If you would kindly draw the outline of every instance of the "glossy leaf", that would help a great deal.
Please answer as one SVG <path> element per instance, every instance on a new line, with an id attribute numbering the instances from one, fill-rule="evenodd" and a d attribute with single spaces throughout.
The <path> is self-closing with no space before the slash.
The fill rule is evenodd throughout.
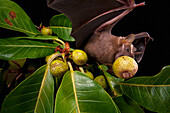
<path id="1" fill-rule="evenodd" d="M 29 36 L 34 36 L 38 34 L 39 34 L 39 32 L 35 27 L 35 26 L 32 22 L 31 20 L 21 7 L 14 2 L 13 1 L 5 0 L 1 0 L 0 3 L 0 27 L 2 27 L 8 29 L 17 31 L 22 32 L 28 35 Z"/>
<path id="2" fill-rule="evenodd" d="M 122 96 L 121 96 L 117 98 L 113 98 L 114 101 L 118 107 L 120 109 L 121 113 L 144 113 L 144 112 L 140 106 L 130 98 L 124 95 Z"/>
<path id="3" fill-rule="evenodd" d="M 20 40 L 4 39 L 0 39 L 0 59 L 9 60 L 14 60 L 28 58 L 39 58 L 44 57 L 51 54 L 55 52 L 55 46 L 56 48 L 57 44 L 51 44 L 37 41 L 25 40 Z"/>
<path id="4" fill-rule="evenodd" d="M 51 66 L 47 65 L 46 70 L 44 74 L 44 78 L 43 78 L 39 92 L 39 94 L 37 100 L 37 101 L 34 112 L 37 113 L 53 113 L 53 106 L 54 102 L 53 104 L 54 96 L 54 80 L 52 74 L 50 72 L 50 67 Z"/>
<path id="5" fill-rule="evenodd" d="M 170 105 L 169 107 L 170 101 L 170 66 L 165 66 L 160 73 L 152 77 L 139 77 L 133 78 L 129 80 L 122 83 L 118 83 L 120 84 L 123 91 L 125 95 L 126 95 L 131 98 L 135 101 L 140 105 L 146 108 L 147 109 L 155 112 L 166 113 L 170 112 Z"/>
<path id="6" fill-rule="evenodd" d="M 1 113 L 20 113 L 29 112 L 29 113 L 33 112 L 36 104 L 38 95 L 40 90 L 41 83 L 43 78 L 46 67 L 47 66 L 43 66 L 40 68 L 33 74 L 21 83 L 6 97 L 4 101 L 1 109 Z"/>
<path id="7" fill-rule="evenodd" d="M 120 112 L 116 105 L 112 100 L 111 98 L 100 85 L 95 82 L 83 73 L 77 71 L 71 72 L 69 71 L 64 75 L 63 80 L 60 86 L 56 96 L 55 111 L 55 113 L 89 113 L 120 113 Z"/>
<path id="8" fill-rule="evenodd" d="M 37 40 L 53 40 L 59 37 L 56 36 L 46 35 L 38 35 L 34 37 L 33 37 L 19 36 L 21 37 L 11 37 L 7 39 L 11 39 L 16 40 L 20 39 L 24 39 Z"/>
<path id="9" fill-rule="evenodd" d="M 65 15 L 61 14 L 59 15 L 57 15 L 53 17 L 52 18 L 50 21 L 50 27 L 54 33 L 56 33 L 58 37 L 66 41 L 75 41 L 75 40 L 74 38 L 70 36 L 72 28 L 71 22 Z"/>
<path id="10" fill-rule="evenodd" d="M 123 95 L 122 90 L 121 92 L 120 85 L 118 83 L 121 81 L 123 81 L 123 79 L 117 78 L 109 74 L 106 70 L 108 70 L 107 66 L 103 65 L 99 65 L 99 70 L 100 68 L 103 72 L 103 73 L 105 76 L 109 86 L 114 97 L 118 97 Z"/>
<path id="11" fill-rule="evenodd" d="M 54 91 L 54 82 L 53 77 L 50 72 L 49 70 L 49 66 L 45 66 L 44 64 L 44 66 L 37 70 L 33 75 L 29 77 L 24 81 L 9 94 L 3 103 L 1 113 L 23 113 L 27 112 L 32 113 L 30 112 L 43 113 L 53 113 L 53 109 Z"/>

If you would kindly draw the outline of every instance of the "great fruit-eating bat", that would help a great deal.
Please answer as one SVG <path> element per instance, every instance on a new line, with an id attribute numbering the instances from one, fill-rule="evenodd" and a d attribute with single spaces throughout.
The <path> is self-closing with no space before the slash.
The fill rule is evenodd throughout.
<path id="1" fill-rule="evenodd" d="M 125 37 L 112 35 L 111 32 L 112 29 L 118 21 L 122 19 L 122 18 L 136 7 L 138 6 L 142 6 L 146 3 L 135 4 L 134 0 L 80 0 L 47 0 L 47 3 L 48 7 L 52 8 L 62 13 L 63 13 L 71 20 L 72 24 L 72 31 L 71 35 L 75 38 L 77 48 L 84 48 L 84 49 L 90 57 L 94 58 L 101 63 L 106 64 L 112 64 L 116 58 L 120 57 L 118 56 L 126 55 L 136 59 L 137 62 L 140 62 L 143 56 L 145 49 L 146 45 L 150 39 L 152 39 L 147 32 L 143 32 L 138 34 L 131 34 Z"/>

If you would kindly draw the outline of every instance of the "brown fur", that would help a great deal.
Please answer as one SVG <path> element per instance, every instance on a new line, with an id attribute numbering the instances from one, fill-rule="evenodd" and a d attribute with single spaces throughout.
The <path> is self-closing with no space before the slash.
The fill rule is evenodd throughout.
<path id="1" fill-rule="evenodd" d="M 99 62 L 105 64 L 112 64 L 116 58 L 118 58 L 120 56 L 125 55 L 129 56 L 134 57 L 134 53 L 136 49 L 134 47 L 132 44 L 132 42 L 128 43 L 126 40 L 126 37 L 118 37 L 111 34 L 110 31 L 101 31 L 103 32 L 98 32 L 93 34 L 90 38 L 86 45 L 85 45 L 84 49 L 88 54 L 91 57 L 95 59 Z"/>

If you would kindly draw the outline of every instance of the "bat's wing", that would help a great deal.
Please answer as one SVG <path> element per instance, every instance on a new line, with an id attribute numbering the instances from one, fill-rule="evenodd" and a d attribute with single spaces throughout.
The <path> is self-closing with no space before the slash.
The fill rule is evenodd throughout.
<path id="1" fill-rule="evenodd" d="M 117 22 L 128 13 L 135 7 L 137 6 L 134 1 L 135 0 L 47 0 L 48 7 L 52 8 L 60 12 L 65 14 L 71 21 L 72 23 L 72 34 L 71 34 L 76 40 L 77 47 L 80 47 L 89 36 L 95 32 L 93 31 L 99 30 L 99 31 L 103 29 L 104 27 L 109 25 L 112 24 L 114 25 Z"/>
<path id="2" fill-rule="evenodd" d="M 141 61 L 144 54 L 145 49 L 147 44 L 149 41 L 149 40 L 153 40 L 151 41 L 155 40 L 151 37 L 150 36 L 147 32 L 142 32 L 138 34 L 135 34 L 135 38 L 136 38 L 133 42 L 134 47 L 136 48 L 135 57 L 136 61 L 139 62 Z"/>

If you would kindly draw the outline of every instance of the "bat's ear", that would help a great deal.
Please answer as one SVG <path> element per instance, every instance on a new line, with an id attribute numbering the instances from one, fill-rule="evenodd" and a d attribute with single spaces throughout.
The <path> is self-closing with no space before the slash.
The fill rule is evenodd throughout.
<path id="1" fill-rule="evenodd" d="M 126 45 L 131 45 L 135 39 L 135 35 L 133 34 L 131 34 L 127 36 L 126 37 L 122 42 Z"/>
<path id="2" fill-rule="evenodd" d="M 136 48 L 135 55 L 135 60 L 139 63 L 141 61 L 144 54 L 144 53 L 146 46 L 150 39 L 153 41 L 153 37 L 152 39 L 147 32 L 141 32 L 143 33 L 135 34 L 135 40 L 133 42 L 134 47 Z"/>

